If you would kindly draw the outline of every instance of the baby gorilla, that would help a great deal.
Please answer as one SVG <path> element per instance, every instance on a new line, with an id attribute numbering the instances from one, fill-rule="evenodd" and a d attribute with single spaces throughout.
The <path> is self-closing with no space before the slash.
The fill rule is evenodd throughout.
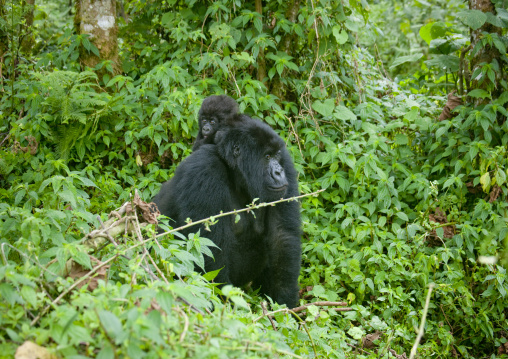
<path id="1" fill-rule="evenodd" d="M 204 144 L 214 144 L 215 136 L 216 132 L 227 125 L 227 120 L 238 114 L 239 110 L 237 102 L 232 98 L 226 95 L 214 95 L 206 98 L 203 102 L 198 114 L 199 128 L 199 132 L 193 147 L 193 152 Z"/>

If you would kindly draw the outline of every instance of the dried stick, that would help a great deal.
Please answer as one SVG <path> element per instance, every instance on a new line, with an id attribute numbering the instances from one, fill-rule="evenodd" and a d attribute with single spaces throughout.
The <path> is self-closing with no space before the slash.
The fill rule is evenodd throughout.
<path id="1" fill-rule="evenodd" d="M 271 323 L 272 327 L 276 332 L 277 330 L 277 329 L 272 316 L 268 315 L 267 306 L 266 308 L 266 303 L 267 302 L 263 301 L 261 303 L 262 310 L 265 316 L 267 316 Z"/>
<path id="2" fill-rule="evenodd" d="M 414 344 L 411 351 L 409 359 L 414 359 L 419 343 L 423 336 L 424 332 L 424 328 L 427 314 L 430 302 L 430 299 L 432 291 L 435 285 L 436 284 L 432 283 L 430 284 L 429 285 L 429 289 L 427 295 L 425 304 L 422 315 L 422 319 L 418 330 L 418 334 Z"/>

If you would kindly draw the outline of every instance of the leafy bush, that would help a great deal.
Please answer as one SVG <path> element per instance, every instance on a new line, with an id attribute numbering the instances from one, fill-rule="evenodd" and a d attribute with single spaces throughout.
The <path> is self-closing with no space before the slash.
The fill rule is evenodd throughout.
<path id="1" fill-rule="evenodd" d="M 0 37 L 4 38 L 0 108 L 0 297 L 0 353 L 10 358 L 24 341 L 32 341 L 63 357 L 272 357 L 387 358 L 409 353 L 417 336 L 429 284 L 435 282 L 418 356 L 503 357 L 508 351 L 506 325 L 508 218 L 506 35 L 508 17 L 498 0 L 496 14 L 481 15 L 456 2 L 378 2 L 371 5 L 358 1 L 264 2 L 261 16 L 253 5 L 234 0 L 149 2 L 135 0 L 123 2 L 129 21 L 119 20 L 121 75 L 107 59 L 93 69 L 80 69 L 79 48 L 94 52 L 93 41 L 71 29 L 68 2 L 38 2 L 32 27 L 26 25 L 24 2 L 11 1 L 0 14 Z M 304 225 L 301 305 L 318 302 L 346 302 L 352 312 L 315 304 L 293 313 L 272 303 L 270 317 L 262 312 L 261 300 L 251 288 L 215 287 L 212 273 L 203 276 L 194 272 L 209 244 L 203 232 L 181 242 L 168 235 L 155 242 L 152 226 L 143 228 L 144 247 L 133 232 L 100 248 L 86 247 L 84 239 L 137 190 L 142 200 L 149 201 L 190 151 L 198 129 L 196 116 L 203 98 L 224 92 L 238 99 L 241 110 L 270 124 L 285 140 L 298 170 L 301 194 L 324 191 L 300 200 Z M 461 88 L 460 65 L 473 60 L 475 52 L 496 47 L 502 60 L 481 65 L 472 78 L 482 78 L 475 88 Z M 464 92 L 463 103 L 441 121 L 437 120 L 452 87 Z M 469 29 L 477 30 L 481 22 L 496 25 L 501 31 L 484 34 L 476 48 L 463 52 L 470 44 Z M 83 275 L 94 268 L 97 276 L 89 287 L 73 288 Z M 21 37 L 30 31 L 36 40 L 32 52 L 20 47 Z M 64 275 L 69 260 L 80 265 L 83 273 L 74 278 Z"/>

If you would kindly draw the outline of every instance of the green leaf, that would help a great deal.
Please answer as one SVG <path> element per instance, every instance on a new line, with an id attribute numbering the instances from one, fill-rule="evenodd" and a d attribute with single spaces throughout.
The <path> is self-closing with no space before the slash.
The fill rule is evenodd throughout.
<path id="1" fill-rule="evenodd" d="M 456 15 L 462 23 L 470 27 L 471 29 L 476 30 L 482 26 L 486 21 L 487 19 L 487 15 L 481 11 L 479 10 L 464 10 L 462 11 L 457 13 Z"/>
<path id="2" fill-rule="evenodd" d="M 348 35 L 346 31 L 341 29 L 338 25 L 333 27 L 333 34 L 338 44 L 341 45 L 347 42 L 348 38 Z"/>
<path id="3" fill-rule="evenodd" d="M 423 57 L 423 54 L 419 53 L 420 54 L 415 54 L 411 55 L 398 57 L 392 64 L 389 69 L 393 69 L 398 66 L 404 63 L 409 62 L 414 62 L 418 60 Z"/>
<path id="4" fill-rule="evenodd" d="M 490 94 L 486 91 L 482 89 L 474 89 L 468 93 L 468 96 L 475 98 L 482 98 L 482 99 L 486 98 L 490 98 Z"/>
<path id="5" fill-rule="evenodd" d="M 443 188 L 444 189 L 445 189 L 450 186 L 454 183 L 455 179 L 454 177 L 453 177 L 449 179 L 444 183 Z"/>
<path id="6" fill-rule="evenodd" d="M 408 143 L 408 137 L 404 134 L 397 134 L 395 139 L 395 143 L 398 145 L 407 145 Z"/>
<path id="7" fill-rule="evenodd" d="M 36 292 L 32 287 L 24 285 L 21 291 L 21 295 L 26 302 L 30 304 L 33 308 L 35 308 L 37 304 L 37 296 Z"/>
<path id="8" fill-rule="evenodd" d="M 98 311 L 99 318 L 104 328 L 111 337 L 115 339 L 121 338 L 123 331 L 121 322 L 116 316 L 116 315 L 109 311 L 105 310 Z"/>
<path id="9" fill-rule="evenodd" d="M 480 181 L 480 183 L 482 186 L 483 191 L 486 192 L 489 190 L 491 183 L 491 178 L 489 172 L 486 172 L 485 174 L 481 176 Z"/>
<path id="10" fill-rule="evenodd" d="M 105 342 L 101 348 L 101 349 L 97 355 L 96 359 L 113 359 L 115 358 L 115 354 L 114 350 L 110 344 L 106 342 Z"/>
<path id="11" fill-rule="evenodd" d="M 410 220 L 409 219 L 407 215 L 405 213 L 401 212 L 397 212 L 396 215 L 398 217 L 402 220 L 406 222 Z"/>
<path id="12" fill-rule="evenodd" d="M 346 107 L 342 105 L 339 105 L 335 108 L 334 117 L 343 121 L 353 121 L 357 119 L 356 115 Z"/>
<path id="13" fill-rule="evenodd" d="M 430 67 L 436 67 L 440 69 L 446 69 L 453 72 L 457 71 L 459 67 L 460 61 L 459 57 L 454 55 L 433 55 L 435 56 L 431 59 L 424 62 Z"/>
<path id="14" fill-rule="evenodd" d="M 348 334 L 352 337 L 357 340 L 360 340 L 363 336 L 365 333 L 365 331 L 358 327 L 352 327 L 348 330 Z"/>
<path id="15" fill-rule="evenodd" d="M 431 29 L 434 23 L 428 23 L 420 28 L 419 33 L 420 37 L 425 41 L 426 41 L 429 46 L 432 39 L 431 33 Z"/>
<path id="16" fill-rule="evenodd" d="M 444 134 L 447 132 L 448 132 L 448 126 L 443 126 L 439 128 L 438 129 L 436 132 L 436 139 L 438 139 Z"/>
<path id="17" fill-rule="evenodd" d="M 91 264 L 90 257 L 87 253 L 81 252 L 77 252 L 76 254 L 72 256 L 72 260 L 73 258 L 74 260 L 85 268 L 87 269 L 91 269 L 92 268 Z"/>
<path id="18" fill-rule="evenodd" d="M 216 278 L 216 277 L 222 269 L 222 268 L 212 271 L 208 272 L 207 271 L 204 275 L 203 273 L 203 278 L 209 281 L 211 281 Z"/>
<path id="19" fill-rule="evenodd" d="M 499 187 L 500 186 L 505 183 L 506 179 L 506 175 L 504 171 L 500 168 L 498 168 L 496 174 L 495 179 L 496 177 L 496 183 Z"/>
<path id="20" fill-rule="evenodd" d="M 317 100 L 312 104 L 312 108 L 317 112 L 324 116 L 325 117 L 329 117 L 331 116 L 333 112 L 335 107 L 334 100 L 332 99 L 328 99 L 323 102 Z"/>

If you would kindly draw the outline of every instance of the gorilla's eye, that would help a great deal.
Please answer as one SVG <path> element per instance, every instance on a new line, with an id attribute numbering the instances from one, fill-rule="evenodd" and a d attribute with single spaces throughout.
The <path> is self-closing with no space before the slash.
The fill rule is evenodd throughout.
<path id="1" fill-rule="evenodd" d="M 233 150 L 233 154 L 236 158 L 237 157 L 240 155 L 240 147 L 238 145 L 234 145 Z"/>
<path id="2" fill-rule="evenodd" d="M 271 157 L 270 154 L 266 154 L 265 157 L 266 160 L 270 160 Z"/>
<path id="3" fill-rule="evenodd" d="M 215 125 L 215 120 L 212 120 L 209 122 L 213 125 Z"/>

